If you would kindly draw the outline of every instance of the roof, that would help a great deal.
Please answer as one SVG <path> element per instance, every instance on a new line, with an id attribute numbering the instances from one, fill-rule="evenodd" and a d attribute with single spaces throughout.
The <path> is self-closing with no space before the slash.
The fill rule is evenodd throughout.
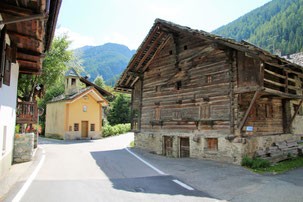
<path id="1" fill-rule="evenodd" d="M 292 54 L 285 56 L 282 57 L 293 63 L 295 63 L 299 65 L 303 66 L 303 52 L 299 52 L 299 53 Z"/>
<path id="2" fill-rule="evenodd" d="M 71 76 L 72 77 L 79 77 L 80 78 L 79 74 L 78 74 L 74 68 L 70 68 L 66 74 L 65 73 L 65 77 Z"/>
<path id="3" fill-rule="evenodd" d="M 85 88 L 78 90 L 80 91 L 70 95 L 65 95 L 65 93 L 62 94 L 56 97 L 49 101 L 47 102 L 50 103 L 65 101 L 71 101 L 77 98 L 77 97 L 81 97 L 85 95 L 91 91 L 92 90 L 99 94 L 99 95 L 106 103 L 107 105 L 108 103 L 108 102 L 94 87 L 90 86 Z"/>
<path id="4" fill-rule="evenodd" d="M 36 74 L 41 74 L 42 62 L 45 52 L 49 50 L 53 37 L 62 0 L 2 0 L 0 3 L 0 13 L 3 19 L 0 24 L 5 24 L 7 32 L 6 32 L 9 36 L 13 46 L 17 49 L 17 60 L 19 64 L 19 70 L 21 73 Z"/>
<path id="5" fill-rule="evenodd" d="M 185 34 L 200 38 L 216 45 L 220 45 L 241 51 L 245 52 L 253 56 L 258 57 L 261 61 L 275 63 L 283 66 L 284 65 L 299 71 L 302 72 L 302 67 L 276 55 L 274 55 L 251 43 L 244 41 L 239 42 L 232 39 L 224 38 L 217 35 L 213 34 L 200 30 L 196 30 L 170 22 L 160 19 L 156 19 L 154 24 L 145 38 L 137 50 L 136 54 L 132 57 L 126 68 L 119 78 L 115 86 L 115 91 L 126 92 L 130 92 L 133 88 L 133 86 L 137 81 L 144 73 L 148 68 L 150 64 L 153 59 L 162 49 L 169 40 L 171 38 L 175 35 L 181 34 Z"/>
<path id="6" fill-rule="evenodd" d="M 109 92 L 100 87 L 93 83 L 82 77 L 80 77 L 80 81 L 86 84 L 86 86 L 91 86 L 95 88 L 95 89 L 99 91 L 99 93 L 100 93 L 104 96 L 111 96 L 113 95 Z"/>

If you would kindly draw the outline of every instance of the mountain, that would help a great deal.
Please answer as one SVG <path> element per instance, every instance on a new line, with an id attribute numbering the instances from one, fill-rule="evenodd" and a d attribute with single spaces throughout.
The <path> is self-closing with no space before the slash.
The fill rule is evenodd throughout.
<path id="1" fill-rule="evenodd" d="M 123 71 L 126 67 L 129 61 L 134 54 L 136 50 L 131 50 L 126 46 L 118 44 L 112 43 L 108 43 L 98 46 L 86 46 L 79 48 L 73 51 L 83 60 L 83 65 L 85 68 L 85 75 L 89 74 L 90 76 L 89 80 L 93 82 L 98 75 L 102 75 L 107 85 L 114 85 L 119 76 Z"/>
<path id="2" fill-rule="evenodd" d="M 272 0 L 272 1 L 248 13 L 232 22 L 213 31 L 212 33 L 226 37 L 235 39 L 239 41 L 242 40 L 246 40 L 271 52 L 279 50 L 282 52 L 282 55 L 291 54 L 297 52 L 303 51 L 303 25 L 302 21 L 303 17 L 303 0 Z"/>

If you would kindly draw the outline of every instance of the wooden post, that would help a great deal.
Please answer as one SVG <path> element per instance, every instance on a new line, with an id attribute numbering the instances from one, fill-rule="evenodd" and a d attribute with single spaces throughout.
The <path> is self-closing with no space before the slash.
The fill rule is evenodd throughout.
<path id="1" fill-rule="evenodd" d="M 140 86 L 141 84 L 140 89 L 140 102 L 139 106 L 140 112 L 138 118 L 138 128 L 141 132 L 141 123 L 142 111 L 142 107 L 143 103 L 142 105 L 143 99 L 143 77 L 140 77 Z"/>
<path id="2" fill-rule="evenodd" d="M 291 127 L 292 123 L 294 120 L 299 111 L 302 106 L 303 102 L 303 100 L 301 100 L 298 107 L 295 112 L 291 119 L 289 124 L 286 130 L 287 131 L 289 131 L 290 127 Z"/>
<path id="3" fill-rule="evenodd" d="M 250 112 L 258 97 L 260 93 L 260 90 L 257 90 L 254 95 L 253 99 L 252 99 L 248 108 L 239 126 L 240 134 L 241 134 L 242 129 L 247 119 Z"/>

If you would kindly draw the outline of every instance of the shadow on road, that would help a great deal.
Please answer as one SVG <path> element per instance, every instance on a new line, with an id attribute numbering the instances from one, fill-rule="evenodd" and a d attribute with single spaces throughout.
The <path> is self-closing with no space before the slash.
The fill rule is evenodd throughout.
<path id="1" fill-rule="evenodd" d="M 130 192 L 137 192 L 158 194 L 177 195 L 191 196 L 213 198 L 206 193 L 196 190 L 191 191 L 184 188 L 172 181 L 177 178 L 169 175 L 161 175 L 156 172 L 147 166 L 130 154 L 124 149 L 119 150 L 91 152 L 92 157 L 95 159 L 96 163 L 104 173 L 105 173 L 112 183 L 113 188 Z"/>

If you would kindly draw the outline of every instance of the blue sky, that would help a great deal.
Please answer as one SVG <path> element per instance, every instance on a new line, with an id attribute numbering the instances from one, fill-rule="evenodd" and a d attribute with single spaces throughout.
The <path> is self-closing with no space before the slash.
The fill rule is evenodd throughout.
<path id="1" fill-rule="evenodd" d="M 118 43 L 126 45 L 131 49 L 137 49 L 153 24 L 155 19 L 159 18 L 196 29 L 207 31 L 209 32 L 236 19 L 252 10 L 261 6 L 271 0 L 76 0 L 63 0 L 58 19 L 56 34 L 67 33 L 73 42 L 71 46 L 72 49 L 88 45 L 101 45 L 108 42 Z"/>

